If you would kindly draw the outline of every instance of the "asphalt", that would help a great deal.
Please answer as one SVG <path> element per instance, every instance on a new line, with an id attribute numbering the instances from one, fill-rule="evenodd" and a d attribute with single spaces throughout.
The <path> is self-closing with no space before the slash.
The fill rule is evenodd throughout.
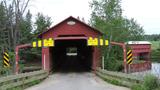
<path id="1" fill-rule="evenodd" d="M 49 76 L 49 77 L 39 84 L 33 86 L 26 89 L 27 90 L 130 90 L 130 89 L 125 87 L 117 86 L 107 83 L 92 73 L 86 72 L 82 72 L 80 73 L 57 73 Z"/>

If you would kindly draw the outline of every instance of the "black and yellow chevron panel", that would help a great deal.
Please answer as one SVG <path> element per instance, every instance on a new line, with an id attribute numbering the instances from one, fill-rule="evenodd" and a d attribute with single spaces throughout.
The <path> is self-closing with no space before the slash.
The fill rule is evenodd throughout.
<path id="1" fill-rule="evenodd" d="M 132 64 L 133 58 L 132 59 L 133 54 L 132 56 L 132 50 L 129 50 L 127 53 L 127 64 Z"/>
<path id="2" fill-rule="evenodd" d="M 3 65 L 5 68 L 10 67 L 9 54 L 6 52 L 4 52 L 3 55 Z"/>

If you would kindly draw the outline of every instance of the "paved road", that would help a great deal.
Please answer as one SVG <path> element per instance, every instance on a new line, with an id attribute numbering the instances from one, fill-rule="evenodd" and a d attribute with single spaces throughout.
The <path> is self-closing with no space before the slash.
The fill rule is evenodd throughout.
<path id="1" fill-rule="evenodd" d="M 117 86 L 104 82 L 103 80 L 91 73 L 58 73 L 51 75 L 45 80 L 41 83 L 39 84 L 26 89 L 27 90 L 130 90 L 130 89 L 123 87 Z"/>

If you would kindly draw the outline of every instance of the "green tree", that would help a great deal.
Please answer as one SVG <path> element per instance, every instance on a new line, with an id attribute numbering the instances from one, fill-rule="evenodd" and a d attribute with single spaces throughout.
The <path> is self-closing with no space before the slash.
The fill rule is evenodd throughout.
<path id="1" fill-rule="evenodd" d="M 140 40 L 144 40 L 144 32 L 143 27 L 142 27 L 132 18 L 133 19 L 128 20 L 130 19 L 126 19 L 126 25 L 125 23 L 126 26 L 126 30 L 127 28 L 129 33 L 128 36 L 128 40 L 133 40 L 131 41 Z"/>
<path id="2" fill-rule="evenodd" d="M 36 19 L 35 24 L 36 28 L 34 32 L 35 35 L 37 35 L 43 32 L 51 26 L 52 22 L 50 17 L 46 16 L 42 15 L 44 14 L 38 13 Z"/>
<path id="3" fill-rule="evenodd" d="M 20 24 L 21 36 L 20 42 L 21 44 L 30 43 L 32 39 L 32 34 L 31 33 L 33 28 L 32 27 L 32 23 L 31 18 L 32 20 L 32 15 L 29 10 L 28 12 L 24 18 L 22 19 Z"/>
<path id="4" fill-rule="evenodd" d="M 8 38 L 4 36 L 6 36 L 4 31 L 6 31 L 6 26 L 5 28 L 6 21 L 6 17 L 5 8 L 2 2 L 0 4 L 0 53 L 2 54 L 3 47 L 4 47 L 6 43 L 5 39 L 6 39 Z M 0 66 L 3 66 L 2 65 L 2 55 L 0 55 Z M 2 67 L 0 67 L 0 68 L 1 68 Z"/>
<path id="5" fill-rule="evenodd" d="M 130 40 L 141 40 L 143 37 L 144 32 L 142 27 L 138 24 L 137 23 L 134 19 L 129 20 L 129 19 L 123 17 L 122 14 L 121 4 L 121 0 L 102 0 L 96 1 L 98 0 L 93 0 L 90 6 L 92 10 L 90 22 L 90 24 L 94 27 L 98 29 L 103 33 L 105 37 L 106 35 L 110 42 L 112 41 L 121 42 L 126 42 Z M 122 62 L 123 55 L 121 47 L 117 46 L 113 46 L 109 45 L 109 47 L 105 48 L 103 48 L 103 54 L 105 59 L 106 67 L 107 69 L 112 70 L 120 70 L 122 67 L 123 66 L 119 64 L 119 60 L 121 64 Z M 118 65 L 115 65 L 116 64 Z"/>

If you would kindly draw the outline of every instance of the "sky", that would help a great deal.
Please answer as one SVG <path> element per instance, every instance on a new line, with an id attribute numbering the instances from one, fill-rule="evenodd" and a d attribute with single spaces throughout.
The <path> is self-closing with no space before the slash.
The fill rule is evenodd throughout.
<path id="1" fill-rule="evenodd" d="M 91 12 L 91 10 L 89 6 L 89 2 L 93 1 L 91 0 L 31 0 L 31 2 L 29 6 L 29 10 L 30 9 L 32 14 L 34 18 L 38 12 L 40 12 L 47 16 L 51 17 L 54 25 L 61 21 L 70 16 L 73 16 L 77 18 L 79 16 L 80 18 L 84 18 L 86 22 L 89 20 Z M 134 18 L 137 22 L 139 24 L 143 27 L 146 34 L 160 34 L 160 0 L 122 0 L 121 5 L 121 6 L 123 10 L 123 16 L 130 19 L 130 18 Z"/>

